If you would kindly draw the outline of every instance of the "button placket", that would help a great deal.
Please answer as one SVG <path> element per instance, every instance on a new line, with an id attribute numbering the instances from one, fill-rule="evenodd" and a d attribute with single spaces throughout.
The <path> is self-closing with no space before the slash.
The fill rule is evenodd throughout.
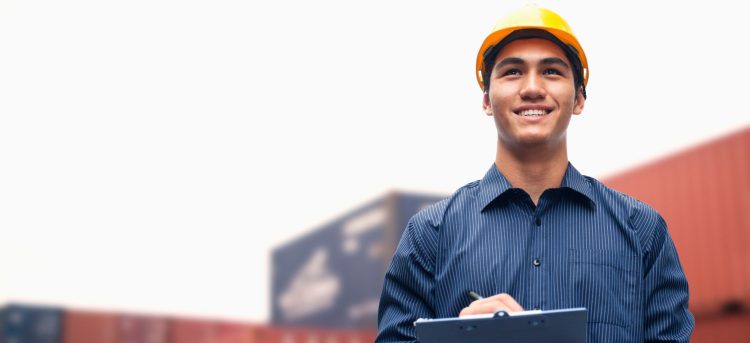
<path id="1" fill-rule="evenodd" d="M 543 281 L 544 277 L 542 268 L 541 267 L 541 258 L 544 253 L 543 249 L 544 245 L 544 240 L 543 233 L 541 229 L 541 219 L 539 215 L 540 210 L 539 206 L 531 217 L 530 223 L 531 235 L 533 238 L 533 242 L 531 246 L 529 266 L 530 270 L 530 292 L 529 305 L 538 305 L 542 300 L 544 290 Z M 533 308 L 533 306 L 528 307 Z"/>
<path id="2" fill-rule="evenodd" d="M 545 232 L 547 228 L 542 226 L 542 220 L 541 215 L 548 206 L 549 194 L 546 197 L 542 197 L 536 210 L 531 217 L 530 226 L 532 233 L 533 240 L 529 266 L 531 275 L 531 280 L 532 295 L 529 300 L 530 304 L 529 308 L 541 308 L 545 302 L 548 291 L 546 288 L 547 271 L 546 258 L 548 252 L 544 250 L 547 235 Z"/>

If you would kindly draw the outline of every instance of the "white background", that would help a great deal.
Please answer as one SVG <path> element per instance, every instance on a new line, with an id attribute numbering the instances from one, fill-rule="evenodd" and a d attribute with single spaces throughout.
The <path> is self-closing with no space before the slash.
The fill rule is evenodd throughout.
<path id="1" fill-rule="evenodd" d="M 495 131 L 493 122 L 481 112 L 481 93 L 472 74 L 478 47 L 497 19 L 509 10 L 523 5 L 524 1 L 361 1 L 93 0 L 0 0 L 0 304 L 11 300 L 67 306 L 264 321 L 269 317 L 270 249 L 392 189 L 446 193 L 482 176 L 494 159 Z M 561 13 L 575 30 L 589 58 L 591 75 L 585 113 L 573 119 L 569 132 L 570 159 L 583 173 L 600 178 L 749 125 L 747 83 L 750 79 L 746 16 L 736 1 L 636 1 L 539 2 Z"/>

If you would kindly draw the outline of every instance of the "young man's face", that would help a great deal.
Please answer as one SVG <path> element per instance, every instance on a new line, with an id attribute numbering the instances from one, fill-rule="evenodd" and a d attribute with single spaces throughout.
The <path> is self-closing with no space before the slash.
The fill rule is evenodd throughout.
<path id="1" fill-rule="evenodd" d="M 562 49 L 551 41 L 533 38 L 513 41 L 502 48 L 497 57 L 490 76 L 489 91 L 484 95 L 483 107 L 486 114 L 494 117 L 500 141 L 510 147 L 520 148 L 546 145 L 550 147 L 565 143 L 566 130 L 572 114 L 580 114 L 584 106 L 584 98 L 581 92 L 576 92 L 572 66 Z"/>

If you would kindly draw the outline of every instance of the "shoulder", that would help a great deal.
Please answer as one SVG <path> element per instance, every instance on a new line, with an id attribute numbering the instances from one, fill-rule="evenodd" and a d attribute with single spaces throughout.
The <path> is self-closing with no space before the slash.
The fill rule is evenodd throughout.
<path id="1" fill-rule="evenodd" d="M 586 176 L 594 192 L 596 199 L 594 199 L 600 209 L 624 220 L 629 228 L 634 231 L 641 237 L 641 241 L 647 245 L 654 235 L 666 231 L 666 223 L 658 211 L 648 204 L 634 197 L 617 190 L 609 187 L 598 180 L 594 178 Z"/>
<path id="2" fill-rule="evenodd" d="M 413 216 L 409 222 L 409 226 L 415 228 L 420 228 L 424 229 L 428 228 L 436 230 L 442 225 L 447 215 L 452 212 L 459 211 L 463 211 L 468 207 L 473 206 L 476 201 L 476 195 L 478 191 L 479 181 L 477 180 L 469 183 L 460 188 L 448 197 L 421 210 Z"/>
<path id="3" fill-rule="evenodd" d="M 589 183 L 594 190 L 596 195 L 599 199 L 594 200 L 608 208 L 624 211 L 630 219 L 636 222 L 651 222 L 660 220 L 661 216 L 652 206 L 636 198 L 615 189 L 609 187 L 593 177 L 585 176 Z"/>

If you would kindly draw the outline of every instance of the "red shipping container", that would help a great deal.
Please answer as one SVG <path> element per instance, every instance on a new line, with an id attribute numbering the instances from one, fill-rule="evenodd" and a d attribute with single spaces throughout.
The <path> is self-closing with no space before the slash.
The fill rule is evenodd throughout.
<path id="1" fill-rule="evenodd" d="M 72 310 L 67 310 L 64 317 L 63 339 L 63 343 L 118 343 L 118 318 L 115 314 L 107 313 Z"/>
<path id="2" fill-rule="evenodd" d="M 256 343 L 257 341 L 255 338 L 257 329 L 255 325 L 227 324 L 222 324 L 220 327 L 220 335 L 214 343 Z"/>
<path id="3" fill-rule="evenodd" d="M 170 338 L 170 343 L 255 343 L 255 326 L 217 321 L 193 319 L 175 319 L 171 321 L 170 328 L 171 333 Z"/>
<path id="4" fill-rule="evenodd" d="M 350 333 L 345 343 L 371 343 L 375 341 L 378 332 L 371 330 L 364 330 L 356 333 Z"/>
<path id="5" fill-rule="evenodd" d="M 121 314 L 118 319 L 118 343 L 167 343 L 169 335 L 169 324 L 166 318 L 128 314 Z"/>
<path id="6" fill-rule="evenodd" d="M 376 333 L 371 330 L 336 330 L 311 328 L 281 327 L 270 327 L 259 328 L 257 338 L 257 343 L 370 343 L 374 341 Z"/>
<path id="7" fill-rule="evenodd" d="M 700 317 L 696 322 L 696 327 L 691 339 L 691 343 L 727 343 L 750 342 L 750 314 L 746 314 L 739 315 L 730 315 L 701 319 Z"/>
<path id="8" fill-rule="evenodd" d="M 750 308 L 750 230 L 750 128 L 744 128 L 738 132 L 603 180 L 609 186 L 635 197 L 653 206 L 665 219 L 680 256 L 680 260 L 688 278 L 690 289 L 690 308 L 696 316 L 718 315 L 728 308 Z"/>

